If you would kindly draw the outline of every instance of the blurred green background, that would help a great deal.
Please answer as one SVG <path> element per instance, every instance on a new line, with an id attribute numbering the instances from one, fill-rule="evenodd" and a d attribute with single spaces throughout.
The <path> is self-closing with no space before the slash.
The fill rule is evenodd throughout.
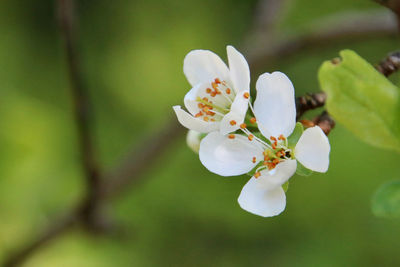
<path id="1" fill-rule="evenodd" d="M 345 129 L 338 125 L 330 135 L 332 149 L 330 169 L 327 174 L 307 177 L 294 176 L 291 180 L 285 213 L 273 218 L 261 218 L 241 210 L 236 200 L 248 176 L 224 178 L 208 172 L 180 137 L 161 159 L 155 159 L 140 185 L 133 188 L 107 206 L 109 212 L 123 229 L 123 234 L 116 236 L 93 236 L 78 228 L 51 243 L 28 260 L 24 266 L 290 266 L 396 266 L 400 265 L 399 240 L 399 220 L 379 219 L 370 213 L 370 199 L 376 188 L 385 181 L 400 177 L 399 157 L 394 153 L 373 148 L 359 141 Z M 173 114 L 171 105 L 182 104 L 184 94 L 190 89 L 182 71 L 183 58 L 190 50 L 199 48 L 213 50 L 225 59 L 225 46 L 230 43 L 243 51 L 241 45 L 252 23 L 256 1 L 220 0 L 123 1 L 81 0 L 79 4 L 81 54 L 86 78 L 94 104 L 96 119 L 94 130 L 96 147 L 103 169 L 110 169 L 122 158 L 131 146 L 143 142 L 144 138 L 164 125 Z M 54 16 L 54 1 L 2 0 L 0 7 L 0 261 L 12 251 L 33 238 L 55 217 L 79 201 L 84 188 L 63 47 Z M 362 42 L 342 42 L 325 49 L 308 50 L 251 74 L 255 77 L 266 71 L 282 70 L 292 79 L 298 95 L 318 90 L 317 71 L 322 61 L 337 56 L 339 49 L 351 48 L 373 63 L 399 47 L 399 38 L 381 38 Z M 296 0 L 289 3 L 279 26 L 279 34 L 305 32 L 316 26 L 318 19 L 338 12 L 383 9 L 369 0 L 338 0 L 332 1 Z"/>

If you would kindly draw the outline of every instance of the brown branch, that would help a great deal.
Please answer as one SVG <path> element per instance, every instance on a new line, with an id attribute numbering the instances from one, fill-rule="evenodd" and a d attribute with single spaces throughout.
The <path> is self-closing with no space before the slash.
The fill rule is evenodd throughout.
<path id="1" fill-rule="evenodd" d="M 91 226 L 95 225 L 100 204 L 104 200 L 119 194 L 126 188 L 139 181 L 143 177 L 143 173 L 151 167 L 154 161 L 162 155 L 176 138 L 186 130 L 175 121 L 169 122 L 166 128 L 148 139 L 142 146 L 135 147 L 124 162 L 106 175 L 104 180 L 100 180 L 100 175 L 94 159 L 93 148 L 89 130 L 90 121 L 89 112 L 89 99 L 82 78 L 77 53 L 73 28 L 73 0 L 57 0 L 60 8 L 61 25 L 63 34 L 65 39 L 72 90 L 75 107 L 75 114 L 77 122 L 85 173 L 87 178 L 89 191 L 86 199 L 64 217 L 54 221 L 45 229 L 44 233 L 27 245 L 10 256 L 5 262 L 5 266 L 19 266 L 38 249 L 67 231 L 76 223 L 83 222 L 87 225 Z M 391 23 L 379 23 L 379 17 L 369 19 L 357 24 L 358 30 L 353 25 L 339 24 L 333 25 L 327 32 L 314 32 L 304 35 L 291 37 L 277 42 L 270 46 L 263 46 L 261 53 L 257 52 L 257 56 L 248 56 L 249 63 L 252 70 L 262 67 L 266 63 L 271 64 L 274 59 L 279 60 L 292 55 L 302 49 L 335 43 L 352 38 L 375 38 L 379 36 L 391 36 L 396 32 Z"/>
<path id="2" fill-rule="evenodd" d="M 396 52 L 390 53 L 389 55 L 376 66 L 377 70 L 383 74 L 383 75 L 388 76 L 392 74 L 400 69 L 400 51 L 398 51 Z"/>
<path id="3" fill-rule="evenodd" d="M 397 37 L 397 23 L 387 12 L 372 14 L 368 13 L 346 14 L 340 16 L 332 23 L 331 19 L 314 24 L 323 26 L 307 33 L 291 36 L 285 36 L 284 38 L 276 40 L 271 40 L 267 43 L 260 45 L 254 45 L 247 47 L 248 58 L 251 63 L 251 69 L 259 69 L 268 65 L 274 64 L 278 60 L 289 59 L 292 55 L 296 55 L 299 51 L 312 50 L 313 52 L 317 49 L 325 48 L 345 41 L 356 41 L 386 37 Z"/>
<path id="4" fill-rule="evenodd" d="M 392 11 L 393 11 L 397 18 L 398 28 L 400 31 L 400 1 L 398 0 L 373 0 L 376 2 L 386 7 Z"/>

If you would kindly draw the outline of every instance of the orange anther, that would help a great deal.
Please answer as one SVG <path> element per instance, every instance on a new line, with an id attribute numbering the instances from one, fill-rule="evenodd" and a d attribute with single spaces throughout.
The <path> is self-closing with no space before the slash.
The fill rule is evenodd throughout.
<path id="1" fill-rule="evenodd" d="M 215 119 L 213 118 L 209 119 L 213 122 L 215 122 Z"/>
<path id="2" fill-rule="evenodd" d="M 230 139 L 234 139 L 235 137 L 235 135 L 233 134 L 229 134 L 228 137 Z"/>
<path id="3" fill-rule="evenodd" d="M 282 134 L 277 138 L 280 140 L 285 140 L 286 139 Z"/>
<path id="4" fill-rule="evenodd" d="M 250 122 L 254 124 L 255 122 L 256 124 L 256 118 L 254 117 L 253 116 L 250 120 Z"/>
<path id="5" fill-rule="evenodd" d="M 253 157 L 252 160 L 253 163 L 256 163 L 256 157 Z"/>
<path id="6" fill-rule="evenodd" d="M 207 88 L 206 90 L 206 94 L 207 92 L 208 94 L 212 92 L 211 88 Z"/>
<path id="7" fill-rule="evenodd" d="M 251 141 L 253 140 L 254 136 L 255 135 L 249 134 L 248 136 L 248 140 Z"/>
<path id="8" fill-rule="evenodd" d="M 209 121 L 209 118 L 205 116 L 204 118 L 203 116 L 203 120 L 207 122 Z"/>
<path id="9" fill-rule="evenodd" d="M 195 113 L 195 117 L 199 117 L 203 115 L 203 113 L 201 111 L 196 114 Z"/>
<path id="10" fill-rule="evenodd" d="M 227 88 L 226 91 L 227 94 L 230 94 L 231 93 L 231 89 L 229 88 Z"/>
<path id="11" fill-rule="evenodd" d="M 275 164 L 275 165 L 279 163 L 281 161 L 277 158 L 276 158 L 271 162 Z"/>
<path id="12" fill-rule="evenodd" d="M 208 98 L 207 97 L 203 97 L 203 100 L 207 102 L 208 102 Z"/>
<path id="13" fill-rule="evenodd" d="M 211 97 L 214 97 L 218 94 L 214 91 L 210 93 Z"/>
<path id="14" fill-rule="evenodd" d="M 264 155 L 264 161 L 269 161 L 270 159 L 268 155 Z"/>
<path id="15" fill-rule="evenodd" d="M 248 99 L 250 96 L 251 95 L 247 92 L 246 91 L 243 95 L 244 98 Z"/>
<path id="16" fill-rule="evenodd" d="M 276 141 L 278 140 L 274 137 L 272 136 L 271 135 L 270 140 L 275 141 Z"/>
<path id="17" fill-rule="evenodd" d="M 214 116 L 215 114 L 215 112 L 209 111 L 205 113 L 210 116 Z"/>
<path id="18" fill-rule="evenodd" d="M 276 149 L 276 144 L 274 143 L 272 143 L 271 147 L 272 145 L 272 149 Z"/>
<path id="19" fill-rule="evenodd" d="M 240 128 L 243 129 L 244 129 L 248 126 L 244 123 L 242 123 L 241 125 L 240 123 Z"/>
<path id="20" fill-rule="evenodd" d="M 218 84 L 214 82 L 211 83 L 213 89 L 217 90 L 218 88 Z"/>
<path id="21" fill-rule="evenodd" d="M 219 78 L 215 78 L 214 82 L 215 80 L 215 83 L 220 84 L 221 82 Z"/>
<path id="22" fill-rule="evenodd" d="M 236 121 L 235 120 L 231 120 L 230 123 L 230 125 L 234 126 L 235 124 L 236 126 Z"/>
<path id="23" fill-rule="evenodd" d="M 261 173 L 260 172 L 256 172 L 254 175 L 255 178 L 259 178 L 261 175 Z"/>

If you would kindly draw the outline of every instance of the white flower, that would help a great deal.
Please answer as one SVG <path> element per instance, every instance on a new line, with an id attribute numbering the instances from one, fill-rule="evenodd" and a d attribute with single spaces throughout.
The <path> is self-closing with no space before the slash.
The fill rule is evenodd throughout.
<path id="1" fill-rule="evenodd" d="M 191 150 L 192 149 L 195 153 L 197 153 L 199 152 L 200 144 L 202 137 L 206 134 L 203 134 L 193 130 L 189 130 L 187 134 L 186 139 L 187 144 Z"/>
<path id="2" fill-rule="evenodd" d="M 227 46 L 227 52 L 229 64 L 229 70 L 226 65 L 217 55 L 210 51 L 206 50 L 194 50 L 188 53 L 184 60 L 184 72 L 189 82 L 193 87 L 186 95 L 184 99 L 184 104 L 189 113 L 185 111 L 179 106 L 174 106 L 173 108 L 180 123 L 187 128 L 198 132 L 205 133 L 219 130 L 223 135 L 239 129 L 239 125 L 243 123 L 248 107 L 249 95 L 250 74 L 249 67 L 243 55 L 231 46 Z"/>
<path id="3" fill-rule="evenodd" d="M 201 141 L 199 154 L 201 162 L 210 171 L 223 176 L 243 175 L 259 165 L 254 175 L 243 188 L 238 199 L 240 206 L 244 209 L 254 214 L 266 217 L 278 215 L 285 209 L 286 197 L 282 185 L 295 173 L 298 161 L 307 168 L 319 172 L 326 172 L 328 168 L 330 147 L 328 139 L 321 129 L 317 126 L 306 129 L 301 136 L 295 146 L 289 146 L 287 138 L 293 132 L 296 123 L 295 119 L 296 115 L 294 89 L 292 84 L 286 75 L 280 72 L 275 72 L 271 74 L 267 73 L 260 76 L 256 84 L 257 97 L 254 103 L 254 114 L 257 120 L 258 127 L 262 134 L 270 141 L 268 143 L 250 133 L 249 127 L 242 127 L 242 131 L 248 135 L 232 134 L 224 136 L 217 132 L 210 133 Z"/>

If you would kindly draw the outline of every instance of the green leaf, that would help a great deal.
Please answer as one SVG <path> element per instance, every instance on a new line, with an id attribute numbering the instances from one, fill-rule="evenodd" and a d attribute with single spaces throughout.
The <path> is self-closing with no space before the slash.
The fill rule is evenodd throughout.
<path id="1" fill-rule="evenodd" d="M 307 168 L 299 162 L 297 162 L 297 166 L 296 173 L 297 174 L 301 176 L 310 176 L 313 172 L 313 171 Z"/>
<path id="2" fill-rule="evenodd" d="M 374 146 L 400 151 L 400 104 L 399 98 L 400 90 L 370 64 L 354 52 L 350 50 L 344 50 L 340 52 L 341 60 L 329 61 L 324 62 L 320 68 L 319 73 L 319 81 L 322 89 L 326 92 L 328 97 L 326 104 L 329 113 L 339 122 L 345 126 L 358 137 L 362 140 Z"/>
<path id="3" fill-rule="evenodd" d="M 294 148 L 302 134 L 304 130 L 303 125 L 299 122 L 297 122 L 295 127 L 292 133 L 288 138 L 288 145 L 290 148 Z"/>
<path id="4" fill-rule="evenodd" d="M 282 186 L 283 189 L 285 193 L 288 191 L 289 185 L 289 181 L 285 182 Z"/>
<path id="5" fill-rule="evenodd" d="M 379 217 L 400 217 L 400 180 L 388 182 L 379 187 L 372 199 L 372 210 L 373 214 Z"/>

